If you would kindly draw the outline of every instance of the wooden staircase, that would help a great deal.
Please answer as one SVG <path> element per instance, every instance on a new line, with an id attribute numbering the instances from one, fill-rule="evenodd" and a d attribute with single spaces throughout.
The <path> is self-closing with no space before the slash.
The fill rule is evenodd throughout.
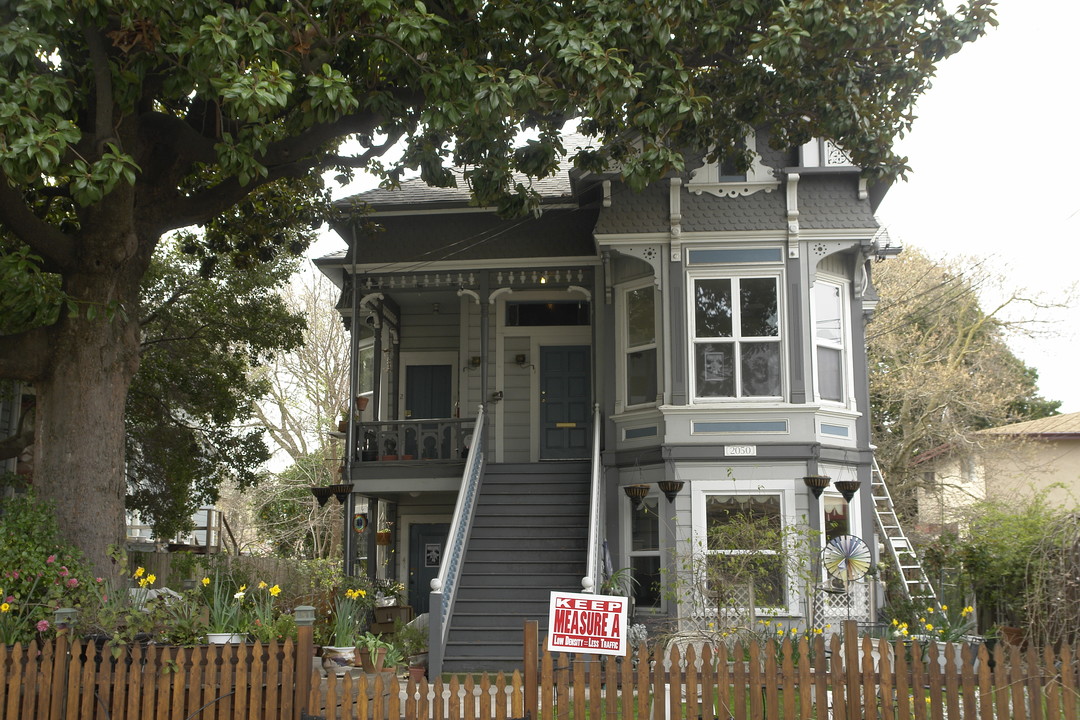
<path id="1" fill-rule="evenodd" d="M 522 630 L 524 620 L 538 620 L 545 629 L 551 590 L 579 592 L 586 569 L 590 467 L 586 461 L 530 464 L 494 464 L 486 466 L 465 558 L 443 663 L 444 672 L 461 672 L 511 670 L 522 667 Z"/>

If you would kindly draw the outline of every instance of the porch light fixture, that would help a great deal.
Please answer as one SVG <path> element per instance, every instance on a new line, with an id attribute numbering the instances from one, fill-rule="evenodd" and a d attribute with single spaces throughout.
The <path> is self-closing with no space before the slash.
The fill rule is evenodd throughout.
<path id="1" fill-rule="evenodd" d="M 644 498 L 649 494 L 650 486 L 646 484 L 637 484 L 633 485 L 624 486 L 623 489 L 628 498 L 630 499 L 633 509 L 637 510 L 641 505 Z"/>
<path id="2" fill-rule="evenodd" d="M 325 486 L 314 486 L 309 489 L 318 502 L 320 507 L 324 506 L 329 498 L 333 493 L 331 487 Z"/>
<path id="3" fill-rule="evenodd" d="M 850 503 L 855 493 L 859 490 L 861 483 L 857 480 L 839 480 L 835 482 L 836 489 L 841 493 L 845 500 L 845 501 Z"/>
<path id="4" fill-rule="evenodd" d="M 669 502 L 669 503 L 673 502 L 678 493 L 681 491 L 684 486 L 684 481 L 667 480 L 658 482 L 658 487 L 664 494 Z"/>
<path id="5" fill-rule="evenodd" d="M 820 499 L 824 489 L 830 485 L 831 481 L 831 477 L 824 475 L 809 475 L 802 478 L 805 485 L 810 488 L 816 498 Z"/>

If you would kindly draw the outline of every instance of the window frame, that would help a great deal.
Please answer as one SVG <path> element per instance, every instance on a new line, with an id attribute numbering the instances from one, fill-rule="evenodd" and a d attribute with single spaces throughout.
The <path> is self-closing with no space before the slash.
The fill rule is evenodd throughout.
<path id="1" fill-rule="evenodd" d="M 619 321 L 617 325 L 617 346 L 620 358 L 617 375 L 617 396 L 619 404 L 625 409 L 634 409 L 654 407 L 659 403 L 658 397 L 662 394 L 661 363 L 660 348 L 659 306 L 661 298 L 652 279 L 648 278 L 639 281 L 622 285 L 618 289 L 616 310 Z M 656 394 L 650 401 L 630 404 L 629 399 L 629 378 L 628 364 L 630 353 L 653 350 L 655 356 Z M 653 342 L 630 346 L 629 311 L 629 297 L 631 293 L 645 289 L 651 289 L 653 302 Z"/>
<path id="2" fill-rule="evenodd" d="M 694 547 L 704 548 L 707 555 L 713 553 L 708 547 L 708 535 L 706 505 L 708 496 L 776 495 L 780 498 L 781 527 L 786 532 L 798 527 L 798 519 L 796 515 L 796 501 L 794 485 L 790 481 L 778 480 L 714 481 L 696 481 L 693 493 L 692 522 Z M 755 613 L 763 615 L 801 616 L 802 590 L 793 584 L 790 574 L 785 567 L 784 577 L 787 594 L 785 605 L 775 607 L 757 605 Z"/>
<path id="3" fill-rule="evenodd" d="M 773 402 L 783 402 L 788 390 L 787 331 L 785 315 L 784 273 L 782 268 L 757 265 L 736 268 L 703 265 L 687 271 L 687 357 L 689 393 L 692 404 L 702 404 L 744 402 L 762 403 Z M 697 282 L 701 280 L 731 280 L 731 294 L 733 299 L 739 297 L 738 288 L 742 281 L 749 279 L 773 279 L 777 294 L 777 333 L 776 337 L 764 336 L 754 336 L 742 337 L 740 324 L 742 309 L 739 303 L 732 302 L 732 338 L 714 338 L 702 339 L 697 336 L 697 303 L 696 292 Z M 742 395 L 742 354 L 738 348 L 744 342 L 777 344 L 779 348 L 779 392 L 775 395 Z M 734 394 L 730 396 L 699 396 L 697 374 L 698 369 L 696 346 L 700 344 L 729 344 L 734 347 Z"/>
<path id="4" fill-rule="evenodd" d="M 629 502 L 622 502 L 622 548 L 622 568 L 632 568 L 632 559 L 636 557 L 655 557 L 659 559 L 659 573 L 662 580 L 667 574 L 667 547 L 665 527 L 661 520 L 661 509 L 666 501 L 657 489 L 652 489 L 643 500 L 643 504 L 653 502 L 656 506 L 656 514 L 658 546 L 655 550 L 633 550 L 633 515 L 636 511 Z M 667 613 L 668 603 L 667 594 L 661 589 L 658 606 L 645 606 L 635 605 L 635 613 L 642 613 L 662 615 Z"/>
<path id="5" fill-rule="evenodd" d="M 851 364 L 851 332 L 849 291 L 850 283 L 843 279 L 829 275 L 818 275 L 810 294 L 811 305 L 813 389 L 815 398 L 819 403 L 839 407 L 850 407 L 854 399 L 853 382 L 853 372 Z M 818 334 L 819 305 L 817 301 L 817 290 L 821 286 L 829 286 L 837 289 L 839 298 L 840 342 L 836 343 L 822 340 Z M 824 398 L 821 390 L 821 369 L 818 351 L 819 347 L 840 351 L 840 375 L 841 399 L 837 400 Z"/>

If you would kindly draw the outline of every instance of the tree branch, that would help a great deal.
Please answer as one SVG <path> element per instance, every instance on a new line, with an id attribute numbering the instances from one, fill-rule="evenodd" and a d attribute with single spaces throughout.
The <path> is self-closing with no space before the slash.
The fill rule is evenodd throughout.
<path id="1" fill-rule="evenodd" d="M 62 232 L 54 226 L 40 219 L 30 211 L 19 192 L 12 188 L 5 173 L 0 170 L 0 223 L 13 233 L 19 240 L 27 244 L 33 252 L 41 256 L 45 264 L 43 269 L 48 272 L 62 272 L 71 268 L 76 262 L 75 242 L 72 237 Z"/>
<path id="2" fill-rule="evenodd" d="M 111 72 L 105 44 L 98 29 L 84 22 L 82 29 L 87 45 L 94 77 L 95 93 L 94 139 L 93 146 L 97 154 L 104 152 L 105 144 L 111 140 L 116 140 L 112 125 L 113 97 Z"/>
<path id="3" fill-rule="evenodd" d="M 0 377 L 25 381 L 37 381 L 45 378 L 49 362 L 51 333 L 49 329 L 41 327 L 13 335 L 0 335 Z"/>

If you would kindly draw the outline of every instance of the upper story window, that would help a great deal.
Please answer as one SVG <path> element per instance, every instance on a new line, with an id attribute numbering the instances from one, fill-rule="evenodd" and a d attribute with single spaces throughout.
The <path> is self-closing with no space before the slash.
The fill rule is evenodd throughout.
<path id="1" fill-rule="evenodd" d="M 763 164 L 759 155 L 755 151 L 751 162 L 745 173 L 738 170 L 730 160 L 722 159 L 712 163 L 706 162 L 692 172 L 686 188 L 692 193 L 697 194 L 704 192 L 720 197 L 733 197 L 750 195 L 762 190 L 769 192 L 780 186 L 773 169 Z M 752 131 L 746 135 L 744 147 L 756 149 L 756 134 Z"/>
<path id="2" fill-rule="evenodd" d="M 815 138 L 800 148 L 800 165 L 807 168 L 824 167 L 855 169 L 850 157 L 842 148 L 833 141 L 820 138 Z"/>
<path id="3" fill-rule="evenodd" d="M 843 403 L 847 398 L 846 386 L 847 344 L 847 329 L 845 321 L 845 286 L 836 282 L 826 281 L 819 278 L 813 286 L 813 303 L 816 356 L 816 377 L 818 396 L 821 400 Z"/>
<path id="4" fill-rule="evenodd" d="M 658 388 L 657 374 L 658 370 L 656 331 L 656 293 L 652 283 L 645 286 L 629 289 L 623 294 L 623 332 L 625 365 L 624 369 L 625 405 L 629 406 L 656 403 Z"/>
<path id="5" fill-rule="evenodd" d="M 779 275 L 755 277 L 696 277 L 692 279 L 691 337 L 693 348 L 691 355 L 696 398 L 778 398 L 782 396 L 780 306 Z"/>

